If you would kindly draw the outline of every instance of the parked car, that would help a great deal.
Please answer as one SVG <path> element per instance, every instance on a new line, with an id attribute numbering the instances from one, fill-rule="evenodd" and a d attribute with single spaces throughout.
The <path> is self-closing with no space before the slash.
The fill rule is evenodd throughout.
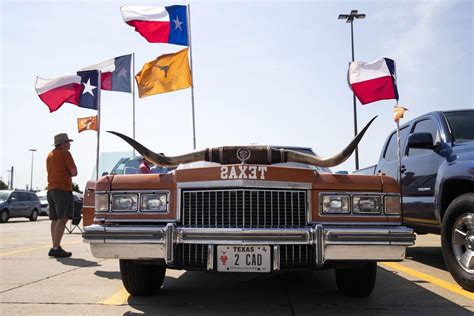
<path id="1" fill-rule="evenodd" d="M 47 199 L 47 190 L 43 190 L 45 191 L 36 192 L 36 196 L 37 195 L 39 199 L 41 204 L 41 208 L 40 215 L 50 216 L 49 215 L 49 203 Z M 77 192 L 73 192 L 73 200 L 76 201 L 82 201 L 83 197 L 82 194 L 81 194 Z"/>
<path id="2" fill-rule="evenodd" d="M 36 221 L 41 210 L 41 203 L 37 196 L 34 192 L 23 191 L 17 190 L 0 190 L 0 222 L 3 223 L 7 222 L 9 218 L 18 217 L 25 217 L 30 219 L 30 221 Z"/>
<path id="3" fill-rule="evenodd" d="M 39 199 L 41 204 L 41 208 L 40 215 L 49 216 L 49 204 L 47 200 L 47 190 L 42 191 L 38 192 L 35 194 L 37 195 Z"/>
<path id="4" fill-rule="evenodd" d="M 440 234 L 444 259 L 447 267 L 455 280 L 464 288 L 474 292 L 474 110 L 458 110 L 456 111 L 439 111 L 428 113 L 402 125 L 400 129 L 401 171 L 397 157 L 397 139 L 396 130 L 390 133 L 382 149 L 377 165 L 356 171 L 355 173 L 387 174 L 400 181 L 401 177 L 403 209 L 403 223 L 420 234 L 429 233 Z"/>
<path id="5" fill-rule="evenodd" d="M 250 146 L 232 146 L 216 147 L 172 157 L 152 152 L 129 137 L 116 133 L 123 138 L 148 160 L 163 167 L 179 166 L 168 173 L 156 174 L 107 175 L 96 182 L 89 182 L 86 188 L 84 213 L 94 213 L 94 224 L 86 226 L 82 239 L 90 245 L 93 257 L 119 259 L 122 282 L 129 293 L 136 296 L 150 295 L 160 290 L 167 269 L 201 270 L 210 272 L 271 273 L 276 271 L 334 269 L 337 287 L 345 296 L 366 297 L 372 292 L 376 279 L 377 261 L 401 261 L 405 256 L 406 247 L 414 244 L 415 238 L 413 230 L 402 225 L 399 188 L 395 180 L 385 175 L 360 176 L 330 173 L 328 167 L 336 166 L 348 158 L 369 125 L 340 154 L 325 159 L 298 147 Z"/>

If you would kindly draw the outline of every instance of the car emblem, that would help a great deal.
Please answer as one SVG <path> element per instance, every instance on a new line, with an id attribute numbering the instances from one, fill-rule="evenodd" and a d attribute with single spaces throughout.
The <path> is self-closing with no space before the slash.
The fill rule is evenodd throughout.
<path id="1" fill-rule="evenodd" d="M 251 153 L 249 149 L 245 148 L 239 148 L 236 154 L 238 159 L 243 163 L 249 159 L 251 155 Z"/>

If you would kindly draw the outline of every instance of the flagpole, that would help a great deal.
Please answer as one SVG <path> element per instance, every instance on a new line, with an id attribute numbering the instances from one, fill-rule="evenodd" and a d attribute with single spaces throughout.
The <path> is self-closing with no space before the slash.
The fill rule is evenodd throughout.
<path id="1" fill-rule="evenodd" d="M 96 161 L 96 180 L 98 180 L 99 174 L 99 158 L 100 138 L 101 123 L 100 114 L 101 93 L 101 71 L 97 70 L 98 74 L 97 93 L 97 140 Z"/>
<path id="2" fill-rule="evenodd" d="M 192 80 L 191 90 L 192 106 L 192 113 L 193 135 L 193 148 L 195 151 L 196 147 L 196 143 L 195 124 L 195 120 L 194 99 L 194 80 L 192 51 L 191 36 L 191 29 L 190 8 L 190 4 L 188 4 L 187 7 L 187 19 L 188 37 L 190 56 L 190 64 Z"/>
<path id="3" fill-rule="evenodd" d="M 135 141 L 135 86 L 134 82 L 135 74 L 135 53 L 132 53 L 132 82 L 131 80 L 132 88 L 133 107 L 133 138 Z M 133 149 L 133 156 L 135 156 L 135 149 Z"/>

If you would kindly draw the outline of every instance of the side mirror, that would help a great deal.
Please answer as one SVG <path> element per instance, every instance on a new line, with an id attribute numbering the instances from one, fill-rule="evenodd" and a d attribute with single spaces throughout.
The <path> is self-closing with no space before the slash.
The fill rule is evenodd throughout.
<path id="1" fill-rule="evenodd" d="M 410 148 L 427 149 L 434 150 L 435 147 L 433 143 L 433 138 L 431 134 L 429 133 L 413 133 L 415 134 L 411 134 L 408 138 L 408 147 Z"/>
<path id="2" fill-rule="evenodd" d="M 109 174 L 109 173 L 105 171 L 106 172 L 103 172 L 101 176 L 105 176 Z"/>

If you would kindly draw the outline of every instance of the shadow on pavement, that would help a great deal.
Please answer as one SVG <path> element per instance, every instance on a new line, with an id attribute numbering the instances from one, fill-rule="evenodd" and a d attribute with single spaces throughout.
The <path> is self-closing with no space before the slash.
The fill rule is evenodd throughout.
<path id="1" fill-rule="evenodd" d="M 441 270 L 448 271 L 443 258 L 442 251 L 442 247 L 430 247 L 417 246 L 413 247 L 408 247 L 407 249 L 406 258 L 433 267 L 437 268 Z"/>
<path id="2" fill-rule="evenodd" d="M 108 279 L 121 279 L 121 275 L 120 272 L 106 271 L 95 271 L 94 273 L 96 276 Z"/>
<path id="3" fill-rule="evenodd" d="M 70 258 L 56 258 L 57 261 L 65 265 L 81 267 L 91 267 L 100 266 L 96 261 L 92 261 L 80 258 L 68 257 Z"/>
<path id="4" fill-rule="evenodd" d="M 416 284 L 383 269 L 379 268 L 375 291 L 367 298 L 357 299 L 344 297 L 337 290 L 333 270 L 314 271 L 284 272 L 270 275 L 214 274 L 203 272 L 187 272 L 177 279 L 166 276 L 164 285 L 159 293 L 149 297 L 129 297 L 128 303 L 134 310 L 127 311 L 122 315 L 195 315 L 206 314 L 220 315 L 224 314 L 241 315 L 307 315 L 327 314 L 334 315 L 398 315 L 402 314 L 411 315 L 425 314 L 448 315 L 472 315 L 471 312 L 438 295 L 431 292 Z"/>

